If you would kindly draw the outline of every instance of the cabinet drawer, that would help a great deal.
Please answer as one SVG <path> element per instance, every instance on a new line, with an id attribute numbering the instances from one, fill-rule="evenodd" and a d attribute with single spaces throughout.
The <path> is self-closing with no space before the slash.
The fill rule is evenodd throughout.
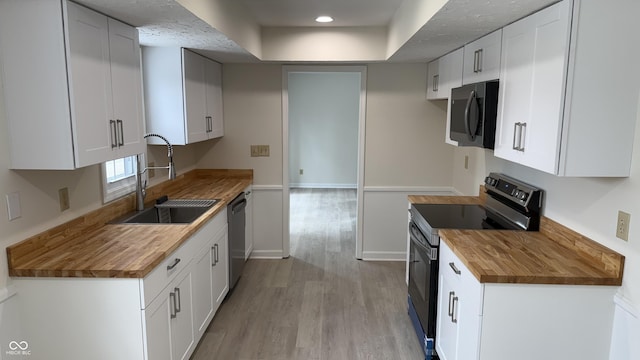
<path id="1" fill-rule="evenodd" d="M 157 267 L 141 281 L 141 308 L 145 309 L 158 295 L 183 269 L 187 268 L 189 264 L 197 254 L 198 250 L 202 248 L 211 237 L 214 234 L 226 225 L 227 219 L 226 208 L 221 211 L 175 251 L 171 254 Z"/>

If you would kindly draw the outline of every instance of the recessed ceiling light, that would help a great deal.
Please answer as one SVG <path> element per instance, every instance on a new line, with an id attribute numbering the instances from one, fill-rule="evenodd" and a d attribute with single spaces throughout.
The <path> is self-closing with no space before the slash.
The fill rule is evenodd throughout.
<path id="1" fill-rule="evenodd" d="M 326 23 L 333 22 L 334 19 L 330 16 L 326 16 L 322 15 L 324 16 L 319 16 L 314 20 L 317 22 L 322 23 Z"/>

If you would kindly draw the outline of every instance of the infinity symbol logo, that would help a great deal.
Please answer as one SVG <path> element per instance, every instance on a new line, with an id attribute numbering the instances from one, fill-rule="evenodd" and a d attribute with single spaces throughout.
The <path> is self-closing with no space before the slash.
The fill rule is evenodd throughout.
<path id="1" fill-rule="evenodd" d="M 29 345 L 28 345 L 27 341 L 23 341 L 19 342 L 15 341 L 11 341 L 9 344 L 9 348 L 12 350 L 18 350 L 16 349 L 25 350 L 27 349 Z"/>

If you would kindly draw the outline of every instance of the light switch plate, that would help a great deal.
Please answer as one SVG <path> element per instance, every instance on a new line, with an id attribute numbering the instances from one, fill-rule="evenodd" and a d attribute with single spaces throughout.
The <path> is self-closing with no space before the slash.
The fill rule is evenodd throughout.
<path id="1" fill-rule="evenodd" d="M 6 195 L 6 200 L 8 213 L 8 217 L 9 221 L 11 221 L 21 217 L 21 210 L 20 197 L 18 192 L 13 193 Z"/>
<path id="2" fill-rule="evenodd" d="M 251 157 L 269 157 L 270 155 L 270 149 L 269 145 L 251 145 Z"/>

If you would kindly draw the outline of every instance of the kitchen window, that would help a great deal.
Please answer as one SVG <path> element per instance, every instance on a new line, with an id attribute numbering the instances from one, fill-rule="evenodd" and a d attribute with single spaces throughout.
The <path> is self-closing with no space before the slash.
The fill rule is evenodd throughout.
<path id="1" fill-rule="evenodd" d="M 102 165 L 103 201 L 105 203 L 109 202 L 135 191 L 136 185 L 136 172 L 137 168 L 136 155 L 105 162 Z"/>

